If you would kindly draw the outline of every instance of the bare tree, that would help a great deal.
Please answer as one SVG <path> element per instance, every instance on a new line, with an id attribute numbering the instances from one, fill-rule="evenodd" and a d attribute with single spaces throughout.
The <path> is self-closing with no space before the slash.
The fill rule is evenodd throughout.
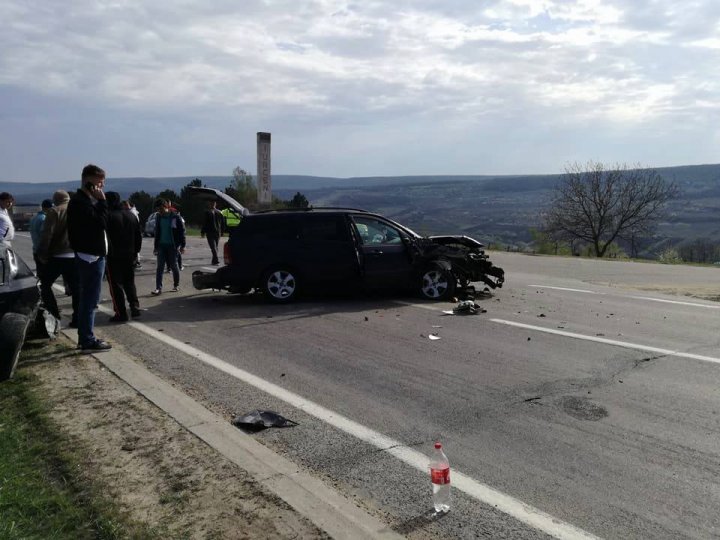
<path id="1" fill-rule="evenodd" d="M 607 167 L 601 163 L 591 161 L 584 166 L 575 163 L 567 166 L 552 195 L 549 207 L 543 218 L 545 231 L 557 238 L 583 241 L 592 244 L 596 257 L 603 257 L 612 242 L 620 239 L 631 241 L 641 235 L 651 233 L 662 214 L 665 203 L 677 195 L 678 189 L 674 183 L 668 183 L 654 169 L 643 169 L 638 166 L 630 168 L 625 164 Z"/>

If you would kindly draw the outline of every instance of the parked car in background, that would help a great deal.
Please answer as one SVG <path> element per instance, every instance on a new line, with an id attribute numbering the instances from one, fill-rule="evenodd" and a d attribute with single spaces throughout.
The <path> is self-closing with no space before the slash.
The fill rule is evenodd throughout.
<path id="1" fill-rule="evenodd" d="M 155 233 L 156 224 L 157 212 L 153 212 L 148 218 L 145 224 L 144 232 L 144 236 L 149 237 L 154 237 Z"/>
<path id="2" fill-rule="evenodd" d="M 30 221 L 40 210 L 40 203 L 36 204 L 16 203 L 12 208 L 12 218 L 14 227 L 16 231 L 29 230 L 29 225 Z"/>
<path id="3" fill-rule="evenodd" d="M 233 228 L 224 247 L 225 265 L 213 273 L 199 271 L 193 272 L 193 285 L 198 289 L 217 288 L 236 292 L 261 291 L 273 302 L 288 302 L 296 298 L 300 292 L 338 290 L 344 291 L 356 287 L 366 290 L 412 290 L 430 300 L 449 300 L 458 290 L 469 293 L 474 290 L 473 282 L 480 282 L 492 288 L 501 287 L 504 281 L 504 270 L 492 265 L 480 242 L 469 237 L 452 235 L 423 237 L 406 227 L 383 216 L 362 210 L 342 208 L 312 208 L 261 212 L 252 214 L 227 195 L 211 188 L 191 187 L 193 192 L 206 198 L 214 197 L 232 207 L 245 216 L 237 227 Z"/>
<path id="4" fill-rule="evenodd" d="M 15 252 L 12 248 L 0 242 L 0 381 L 8 379 L 13 375 L 28 328 L 35 321 L 40 300 L 40 296 L 37 278 L 29 267 Z"/>

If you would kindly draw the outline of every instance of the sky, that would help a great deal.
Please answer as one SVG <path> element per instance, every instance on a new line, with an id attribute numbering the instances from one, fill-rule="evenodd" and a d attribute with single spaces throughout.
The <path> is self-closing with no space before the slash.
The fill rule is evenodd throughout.
<path id="1" fill-rule="evenodd" d="M 272 173 L 346 177 L 361 176 L 558 173 L 573 162 L 626 163 L 654 167 L 720 162 L 720 2 L 714 0 L 171 0 L 0 0 L 0 181 L 61 181 L 77 179 L 85 163 L 103 166 L 109 177 L 230 175 L 236 165 L 254 173 L 256 166 L 256 132 L 272 132 Z"/>

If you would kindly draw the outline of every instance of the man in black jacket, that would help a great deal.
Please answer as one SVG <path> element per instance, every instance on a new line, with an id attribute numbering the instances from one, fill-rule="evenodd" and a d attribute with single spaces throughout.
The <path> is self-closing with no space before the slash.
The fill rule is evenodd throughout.
<path id="1" fill-rule="evenodd" d="M 115 314 L 108 320 L 112 322 L 128 322 L 128 315 L 125 303 L 125 296 L 130 307 L 130 315 L 135 318 L 141 315 L 134 279 L 134 265 L 141 247 L 142 237 L 139 222 L 131 212 L 122 207 L 120 195 L 116 192 L 108 192 L 106 196 L 109 210 L 107 226 L 107 233 L 109 244 L 109 248 L 106 271 Z"/>
<path id="2" fill-rule="evenodd" d="M 90 164 L 83 168 L 81 182 L 82 187 L 73 195 L 68 205 L 67 214 L 69 243 L 75 254 L 75 260 L 78 276 L 78 348 L 86 352 L 98 352 L 110 349 L 112 345 L 95 337 L 94 332 L 95 311 L 99 302 L 103 275 L 105 269 L 107 250 L 106 232 L 108 209 L 104 192 L 105 172 L 100 167 Z"/>
<path id="3" fill-rule="evenodd" d="M 215 201 L 208 201 L 208 208 L 205 213 L 204 220 L 201 230 L 201 236 L 205 236 L 211 251 L 212 257 L 211 265 L 219 265 L 218 252 L 219 239 L 222 235 L 224 220 L 223 216 L 219 210 L 217 210 Z"/>

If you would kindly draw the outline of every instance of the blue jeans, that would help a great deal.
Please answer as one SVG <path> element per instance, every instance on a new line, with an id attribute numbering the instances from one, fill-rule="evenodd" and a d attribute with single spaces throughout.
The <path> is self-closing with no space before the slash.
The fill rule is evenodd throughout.
<path id="1" fill-rule="evenodd" d="M 178 253 L 177 249 L 172 245 L 165 245 L 159 244 L 157 251 L 156 287 L 156 288 L 162 291 L 163 283 L 163 275 L 166 264 L 171 269 L 173 276 L 174 286 L 178 286 L 180 278 L 177 259 Z"/>
<path id="2" fill-rule="evenodd" d="M 94 335 L 94 326 L 95 314 L 100 298 L 102 280 L 104 273 L 106 260 L 105 257 L 100 257 L 95 263 L 89 263 L 81 259 L 76 255 L 75 260 L 78 277 L 78 312 L 77 316 L 78 330 L 78 343 L 81 347 L 93 344 L 97 339 Z"/>

